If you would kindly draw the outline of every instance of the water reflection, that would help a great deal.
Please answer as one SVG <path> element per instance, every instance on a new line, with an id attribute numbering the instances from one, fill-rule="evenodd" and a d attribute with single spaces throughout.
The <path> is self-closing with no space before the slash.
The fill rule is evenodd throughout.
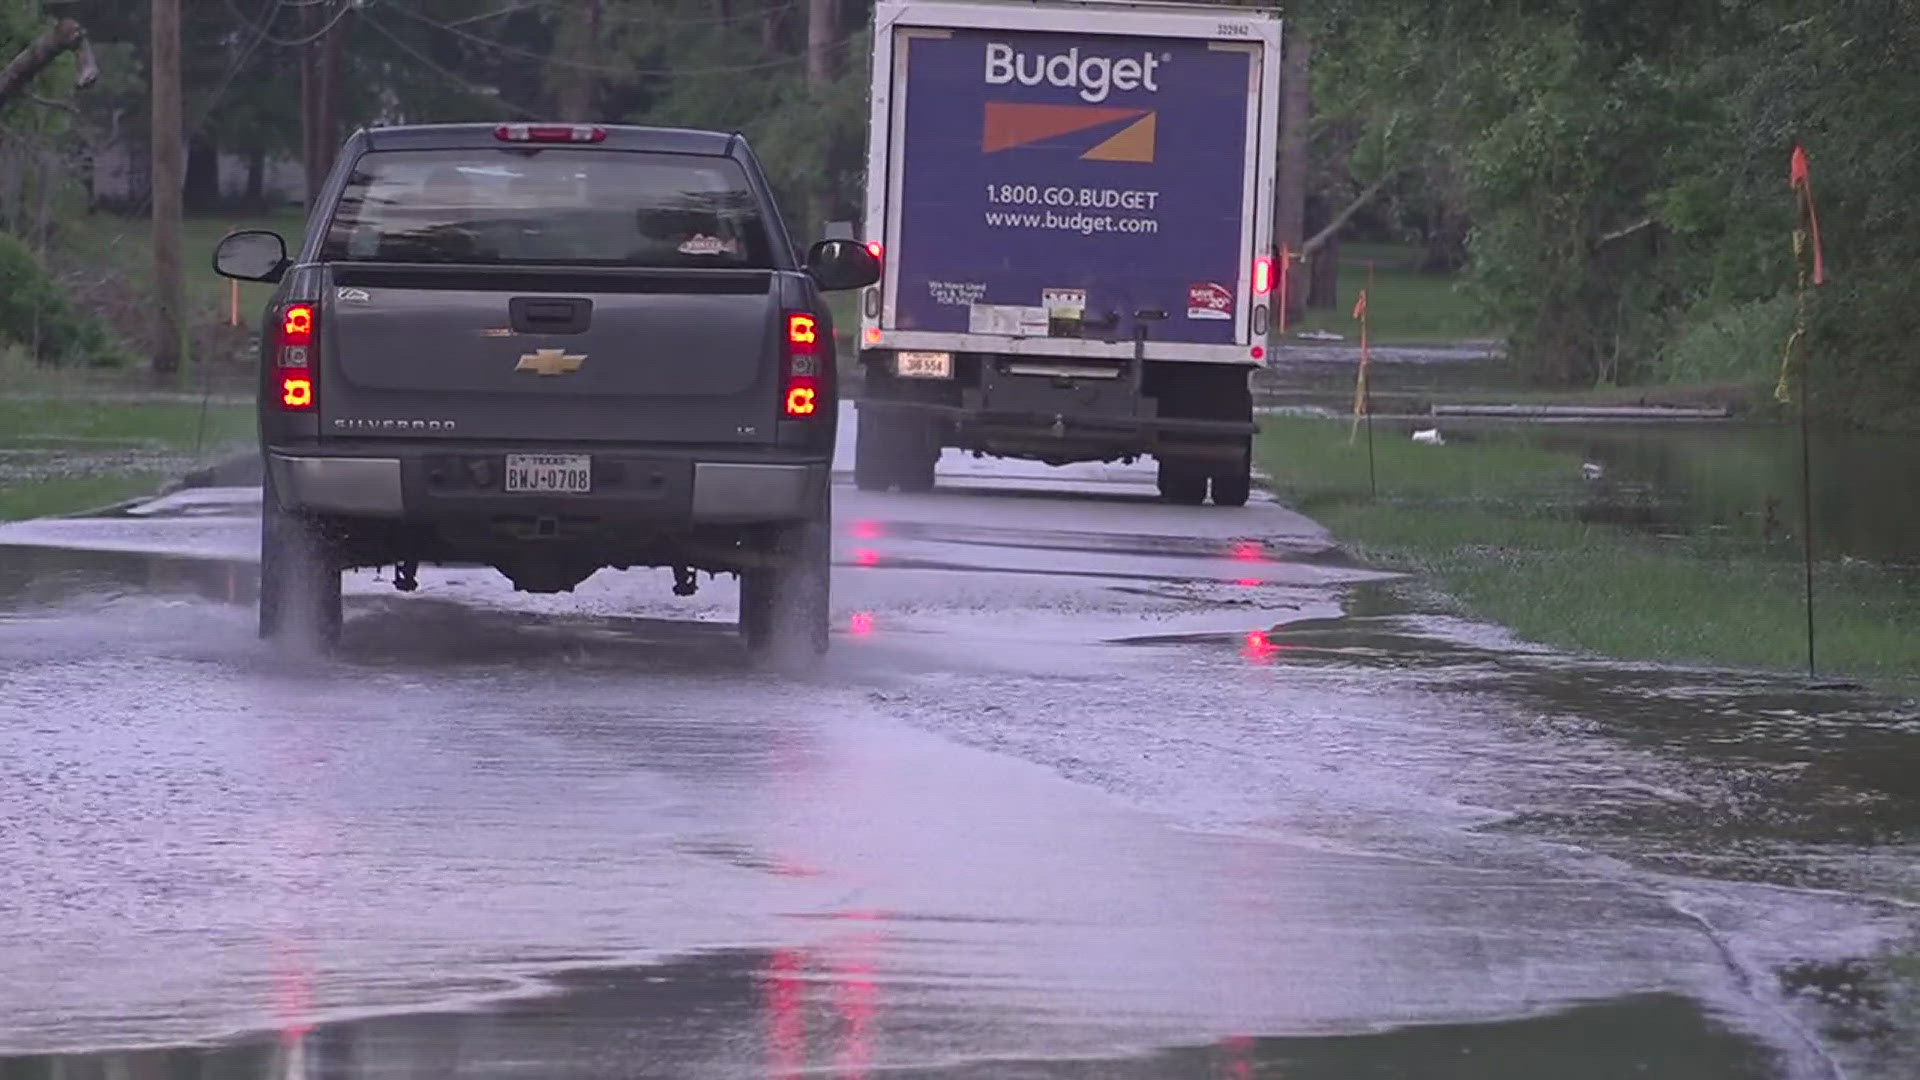
<path id="1" fill-rule="evenodd" d="M 1450 437 L 1522 443 L 1565 452 L 1600 467 L 1600 474 L 1581 484 L 1581 517 L 1653 529 L 1709 533 L 1764 543 L 1797 544 L 1801 523 L 1800 449 L 1796 430 L 1786 426 L 1720 423 L 1523 424 L 1450 420 L 1444 423 Z M 1822 558 L 1845 558 L 1920 568 L 1920 436 L 1874 432 L 1816 431 L 1812 449 L 1816 549 Z"/>
<path id="2" fill-rule="evenodd" d="M 1579 1007 L 1546 1016 L 1478 1024 L 1429 1025 L 1364 1034 L 1286 1037 L 1231 1036 L 1203 1044 L 1105 1058 L 979 1057 L 954 1048 L 979 1039 L 979 1017 L 945 1020 L 960 1030 L 946 1031 L 932 1015 L 897 1028 L 897 1046 L 882 1046 L 876 985 L 862 977 L 860 965 L 819 967 L 805 950 L 723 953 L 652 968 L 575 974 L 559 981 L 556 994 L 464 1012 L 429 1013 L 328 1024 L 285 1042 L 276 1035 L 222 1045 L 94 1054 L 0 1057 L 0 1080 L 369 1080 L 376 1077 L 452 1078 L 506 1075 L 596 1078 L 812 1077 L 859 1080 L 879 1075 L 906 1080 L 1254 1080 L 1347 1080 L 1370 1077 L 1418 1077 L 1439 1080 L 1611 1080 L 1623 1076 L 1687 1077 L 1691 1080 L 1743 1080 L 1782 1075 L 1786 1063 L 1681 996 L 1651 994 Z"/>

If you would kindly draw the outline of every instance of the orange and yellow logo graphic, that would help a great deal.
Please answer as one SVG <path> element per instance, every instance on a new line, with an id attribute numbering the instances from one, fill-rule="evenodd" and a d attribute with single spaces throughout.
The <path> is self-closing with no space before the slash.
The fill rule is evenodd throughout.
<path id="1" fill-rule="evenodd" d="M 985 104 L 982 151 L 987 154 L 1024 146 L 1064 135 L 1087 131 L 1124 120 L 1134 121 L 1078 156 L 1083 160 L 1146 163 L 1155 161 L 1157 111 L 1120 107 L 991 102 Z"/>

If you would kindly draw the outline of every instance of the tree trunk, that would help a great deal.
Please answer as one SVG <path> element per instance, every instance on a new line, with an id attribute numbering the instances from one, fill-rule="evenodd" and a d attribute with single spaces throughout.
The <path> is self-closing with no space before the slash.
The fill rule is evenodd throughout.
<path id="1" fill-rule="evenodd" d="M 200 135 L 190 140 L 187 147 L 183 201 L 186 210 L 203 211 L 217 209 L 222 201 L 219 172 L 219 146 L 210 136 Z"/>
<path id="2" fill-rule="evenodd" d="M 182 364 L 184 341 L 184 285 L 181 256 L 181 206 L 183 182 L 183 125 L 180 42 L 180 0 L 151 0 L 151 68 L 152 228 L 154 291 L 153 315 L 155 334 L 151 368 L 158 382 L 170 382 Z"/>
<path id="3" fill-rule="evenodd" d="M 1339 276 L 1340 242 L 1337 235 L 1323 242 L 1310 257 L 1308 263 L 1308 286 L 1305 299 L 1308 307 L 1318 310 L 1336 310 L 1340 307 Z"/>
<path id="4" fill-rule="evenodd" d="M 1285 27 L 1282 60 L 1280 126 L 1276 172 L 1275 243 L 1298 255 L 1305 241 L 1310 112 L 1311 102 L 1309 79 L 1310 72 L 1311 42 L 1297 23 L 1289 22 Z M 1304 310 L 1307 289 L 1289 289 L 1287 322 L 1296 322 Z"/>
<path id="5" fill-rule="evenodd" d="M 265 183 L 265 174 L 267 154 L 264 147 L 256 146 L 247 151 L 247 172 L 245 202 L 250 209 L 259 210 L 266 210 Z"/>
<path id="6" fill-rule="evenodd" d="M 85 31 L 77 21 L 70 19 L 61 19 L 38 36 L 0 70 L 0 108 L 4 108 L 10 98 L 19 92 L 62 53 L 81 47 L 85 40 Z"/>

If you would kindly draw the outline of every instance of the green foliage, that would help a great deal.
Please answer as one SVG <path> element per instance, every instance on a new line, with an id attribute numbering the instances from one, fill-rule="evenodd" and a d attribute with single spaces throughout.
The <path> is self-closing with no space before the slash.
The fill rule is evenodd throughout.
<path id="1" fill-rule="evenodd" d="M 1737 302 L 1714 311 L 1704 304 L 1693 310 L 1654 362 L 1652 373 L 1659 380 L 1672 383 L 1755 383 L 1777 379 L 1784 346 L 1792 329 L 1795 307 L 1793 297 L 1785 293 L 1767 299 Z"/>
<path id="2" fill-rule="evenodd" d="M 126 356 L 96 318 L 73 309 L 62 290 L 24 243 L 10 234 L 0 232 L 0 339 L 8 339 L 28 350 L 42 363 L 114 366 L 124 362 Z"/>

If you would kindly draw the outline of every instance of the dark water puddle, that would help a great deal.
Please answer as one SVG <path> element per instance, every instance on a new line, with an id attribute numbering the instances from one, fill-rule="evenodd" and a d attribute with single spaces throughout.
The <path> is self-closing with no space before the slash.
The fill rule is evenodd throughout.
<path id="1" fill-rule="evenodd" d="M 1737 423 L 1527 423 L 1441 418 L 1420 425 L 1438 427 L 1449 441 L 1474 440 L 1532 446 L 1569 455 L 1568 483 L 1541 496 L 1560 503 L 1582 520 L 1628 526 L 1651 532 L 1705 536 L 1781 547 L 1783 555 L 1797 555 L 1802 523 L 1801 451 L 1796 427 Z M 1856 560 L 1920 572 L 1920 436 L 1856 431 L 1815 431 L 1811 445 L 1815 554 L 1826 560 Z"/>
<path id="2" fill-rule="evenodd" d="M 1401 1028 L 1356 1036 L 1265 1037 L 1252 1033 L 1130 1056 L 1060 1058 L 1049 1053 L 1051 1017 L 930 1007 L 924 989 L 858 968 L 838 969 L 805 949 L 715 953 L 657 967 L 581 972 L 555 977 L 550 994 L 467 1009 L 413 1013 L 314 1025 L 291 1019 L 281 1029 L 220 1044 L 105 1053 L 0 1057 L 0 1080 L 273 1080 L 535 1076 L 569 1078 L 829 1077 L 857 1080 L 878 1076 L 948 1080 L 1220 1080 L 1224 1078 L 1432 1078 L 1436 1080 L 1608 1080 L 1629 1075 L 1734 1080 L 1782 1075 L 1776 1055 L 1724 1025 L 1688 998 L 1656 993 L 1582 1006 L 1535 1018 Z M 1122 1025 L 1101 1040 L 1118 1047 L 1128 1041 Z"/>
<path id="3" fill-rule="evenodd" d="M 252 603 L 258 593 L 258 566 L 202 557 L 0 545 L 0 610 L 52 604 L 79 597 L 110 597 L 135 593 L 147 595 L 186 595 L 226 603 Z"/>

